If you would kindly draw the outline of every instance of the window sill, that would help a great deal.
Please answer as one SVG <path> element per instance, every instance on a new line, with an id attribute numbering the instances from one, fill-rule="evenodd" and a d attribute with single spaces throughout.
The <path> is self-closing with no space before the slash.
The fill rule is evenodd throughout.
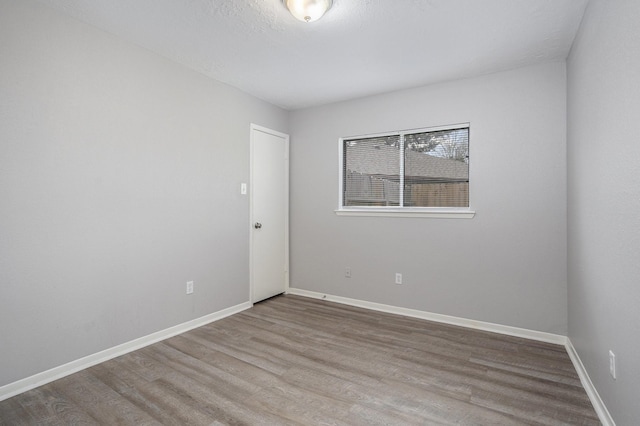
<path id="1" fill-rule="evenodd" d="M 341 216 L 379 217 L 404 217 L 437 218 L 460 219 L 472 219 L 475 215 L 475 211 L 464 209 L 459 210 L 455 209 L 439 209 L 435 208 L 431 209 L 394 209 L 341 209 L 335 210 L 336 215 Z"/>

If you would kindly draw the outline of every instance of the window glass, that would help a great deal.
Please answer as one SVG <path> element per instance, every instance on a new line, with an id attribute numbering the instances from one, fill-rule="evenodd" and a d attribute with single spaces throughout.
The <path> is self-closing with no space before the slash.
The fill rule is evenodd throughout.
<path id="1" fill-rule="evenodd" d="M 343 196 L 344 206 L 400 206 L 400 200 L 400 135 L 377 137 L 349 140 L 344 141 L 343 151 L 344 155 L 343 163 L 344 167 L 343 174 L 344 179 L 343 188 Z"/>
<path id="2" fill-rule="evenodd" d="M 469 126 L 443 129 L 402 132 L 390 135 L 342 139 L 342 207 L 469 207 Z"/>
<path id="3" fill-rule="evenodd" d="M 469 147 L 468 128 L 439 131 L 406 134 L 404 144 L 404 207 L 469 207 Z"/>

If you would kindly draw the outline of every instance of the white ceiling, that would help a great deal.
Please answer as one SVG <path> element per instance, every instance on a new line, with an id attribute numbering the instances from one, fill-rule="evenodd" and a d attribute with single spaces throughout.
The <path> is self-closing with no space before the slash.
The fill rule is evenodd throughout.
<path id="1" fill-rule="evenodd" d="M 300 22 L 290 15 L 280 0 L 39 0 L 79 19 L 283 108 L 296 109 L 508 69 L 566 58 L 588 0 L 334 0 L 334 5 L 321 20 L 311 23 Z"/>

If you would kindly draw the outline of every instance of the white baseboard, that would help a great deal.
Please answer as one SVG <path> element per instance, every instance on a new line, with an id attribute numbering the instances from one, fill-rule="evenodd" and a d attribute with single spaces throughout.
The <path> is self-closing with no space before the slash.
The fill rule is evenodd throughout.
<path id="1" fill-rule="evenodd" d="M 570 339 L 567 337 L 566 348 L 569 356 L 576 370 L 582 384 L 601 422 L 605 426 L 615 426 L 615 423 L 604 403 L 600 397 L 587 372 L 581 360 Z"/>
<path id="2" fill-rule="evenodd" d="M 4 400 L 19 394 L 51 382 L 95 365 L 177 335 L 245 310 L 253 305 L 249 302 L 245 302 L 222 310 L 148 335 L 96 353 L 34 375 L 0 387 L 0 401 Z"/>
<path id="3" fill-rule="evenodd" d="M 416 318 L 474 329 L 486 331 L 550 343 L 562 345 L 566 344 L 566 336 L 508 326 L 486 322 L 445 315 L 395 306 L 331 295 L 301 289 L 293 288 L 289 288 L 288 294 L 296 295 L 325 300 L 358 307 Z"/>

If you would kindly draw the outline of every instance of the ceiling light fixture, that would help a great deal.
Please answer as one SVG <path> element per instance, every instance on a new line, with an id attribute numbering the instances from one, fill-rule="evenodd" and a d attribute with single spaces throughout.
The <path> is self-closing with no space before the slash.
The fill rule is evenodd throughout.
<path id="1" fill-rule="evenodd" d="M 333 0 L 283 0 L 284 4 L 293 16 L 298 19 L 305 22 L 312 22 L 321 18 L 332 6 Z"/>

